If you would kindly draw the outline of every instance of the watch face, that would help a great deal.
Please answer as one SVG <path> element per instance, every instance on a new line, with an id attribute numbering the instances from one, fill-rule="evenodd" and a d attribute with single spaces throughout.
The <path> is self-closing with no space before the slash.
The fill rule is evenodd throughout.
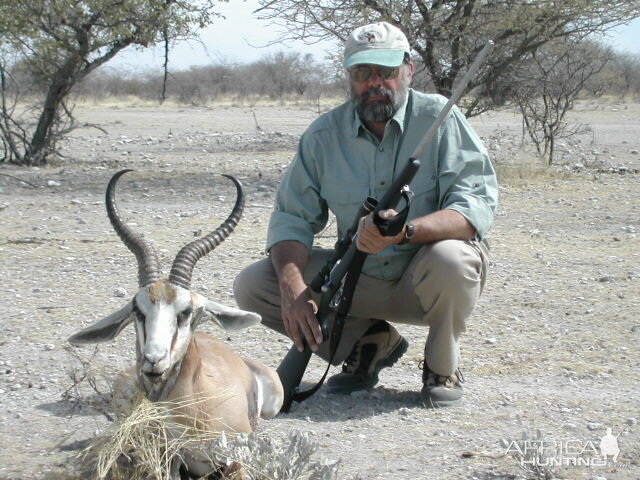
<path id="1" fill-rule="evenodd" d="M 405 234 L 405 236 L 408 240 L 409 239 L 413 237 L 415 232 L 415 227 L 413 224 L 409 223 L 408 222 Z"/>
<path id="2" fill-rule="evenodd" d="M 412 223 L 407 223 L 404 230 L 404 235 L 400 242 L 401 245 L 408 243 L 413 236 L 414 236 L 415 231 L 415 227 Z"/>

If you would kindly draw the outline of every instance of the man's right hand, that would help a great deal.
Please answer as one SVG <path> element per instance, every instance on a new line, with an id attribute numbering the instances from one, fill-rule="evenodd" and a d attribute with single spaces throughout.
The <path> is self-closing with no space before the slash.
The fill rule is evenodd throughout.
<path id="1" fill-rule="evenodd" d="M 283 322 L 287 333 L 301 352 L 304 348 L 304 340 L 308 343 L 312 350 L 316 351 L 318 345 L 322 343 L 323 339 L 320 326 L 315 315 L 318 311 L 318 307 L 311 297 L 308 286 L 304 282 L 303 273 L 308 261 L 309 250 L 302 244 L 296 241 L 284 241 L 273 245 L 270 251 L 271 259 L 279 281 L 281 296 L 281 306 Z"/>
<path id="2" fill-rule="evenodd" d="M 322 333 L 318 322 L 316 316 L 318 309 L 317 305 L 310 295 L 308 287 L 304 284 L 295 286 L 280 283 L 282 316 L 285 328 L 288 334 L 300 352 L 304 349 L 304 339 L 308 344 L 314 353 L 323 340 Z"/>

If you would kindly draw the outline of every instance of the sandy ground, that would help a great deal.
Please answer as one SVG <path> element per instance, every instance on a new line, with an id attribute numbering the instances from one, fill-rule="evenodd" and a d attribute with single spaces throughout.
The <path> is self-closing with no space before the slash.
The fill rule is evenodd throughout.
<path id="1" fill-rule="evenodd" d="M 427 332 L 417 327 L 398 326 L 410 342 L 409 351 L 394 368 L 385 370 L 376 389 L 347 396 L 320 394 L 263 424 L 260 429 L 282 435 L 293 429 L 307 431 L 319 445 L 318 460 L 341 460 L 340 478 L 383 479 L 493 479 L 544 478 L 544 467 L 528 474 L 514 455 L 516 439 L 532 450 L 539 446 L 536 430 L 545 438 L 544 449 L 551 457 L 548 478 L 591 479 L 640 479 L 640 238 L 640 154 L 640 104 L 582 103 L 572 119 L 591 126 L 592 135 L 562 142 L 559 156 L 562 166 L 546 174 L 529 167 L 530 148 L 521 148 L 518 118 L 508 113 L 492 114 L 471 120 L 486 142 L 501 173 L 501 204 L 491 236 L 492 264 L 488 282 L 462 343 L 466 398 L 462 408 L 430 411 L 419 406 L 420 374 L 418 366 Z M 221 302 L 233 305 L 231 282 L 240 268 L 262 257 L 267 223 L 277 180 L 293 155 L 298 136 L 318 113 L 305 107 L 135 108 L 81 107 L 75 112 L 82 121 L 98 124 L 106 130 L 80 129 L 64 147 L 66 158 L 47 168 L 19 168 L 0 165 L 0 273 L 4 280 L 0 345 L 0 479 L 68 478 L 78 445 L 111 427 L 102 411 L 109 404 L 87 385 L 75 390 L 69 372 L 86 370 L 64 349 L 68 335 L 122 306 L 136 290 L 136 262 L 112 231 L 103 208 L 104 189 L 111 174 L 124 167 L 136 169 L 121 181 L 118 197 L 122 214 L 156 243 L 167 271 L 177 249 L 202 231 L 216 227 L 232 207 L 234 188 L 219 173 L 236 174 L 246 186 L 248 197 L 245 217 L 232 237 L 194 268 L 193 288 Z M 108 394 L 108 379 L 134 359 L 134 334 L 131 328 L 112 343 L 77 351 L 91 358 L 100 390 Z M 205 327 L 243 353 L 275 367 L 289 347 L 289 342 L 260 326 L 233 336 Z M 608 426 L 617 437 L 620 457 L 603 462 L 599 444 Z M 305 378 L 310 382 L 320 377 L 322 363 L 313 362 Z"/>

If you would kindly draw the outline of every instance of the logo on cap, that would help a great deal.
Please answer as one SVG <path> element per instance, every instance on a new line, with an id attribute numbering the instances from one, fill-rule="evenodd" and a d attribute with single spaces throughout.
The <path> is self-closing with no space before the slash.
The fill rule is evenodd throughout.
<path id="1" fill-rule="evenodd" d="M 372 42 L 376 40 L 376 36 L 374 33 L 370 32 L 363 32 L 359 37 L 360 40 L 363 41 Z"/>

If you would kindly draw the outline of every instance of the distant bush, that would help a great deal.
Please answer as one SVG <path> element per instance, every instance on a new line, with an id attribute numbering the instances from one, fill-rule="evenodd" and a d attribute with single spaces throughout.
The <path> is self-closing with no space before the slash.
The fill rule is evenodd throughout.
<path id="1" fill-rule="evenodd" d="M 215 64 L 203 66 L 193 66 L 188 69 L 171 72 L 168 76 L 166 98 L 182 104 L 201 105 L 229 98 L 266 98 L 272 100 L 282 100 L 296 98 L 315 103 L 321 97 L 345 96 L 345 84 L 343 73 L 337 73 L 332 66 L 316 61 L 311 54 L 289 53 L 280 52 L 275 54 L 268 55 L 255 62 L 244 64 Z M 160 99 L 163 75 L 161 71 L 147 71 L 143 73 L 134 73 L 105 68 L 95 72 L 79 85 L 74 92 L 76 98 L 85 100 L 98 101 L 108 98 L 137 96 L 144 100 Z"/>
<path id="2" fill-rule="evenodd" d="M 233 99 L 240 104 L 254 103 L 259 98 L 286 103 L 292 100 L 316 103 L 322 98 L 345 98 L 347 91 L 347 82 L 339 61 L 319 62 L 310 54 L 278 52 L 249 63 L 222 63 L 200 66 L 193 66 L 185 70 L 171 71 L 168 77 L 166 99 L 180 104 L 203 105 L 223 100 Z M 163 73 L 159 70 L 149 70 L 136 73 L 105 67 L 94 72 L 75 89 L 74 94 L 76 99 L 98 102 L 111 98 L 129 98 L 133 96 L 146 101 L 160 101 L 162 89 Z M 640 99 L 640 56 L 624 53 L 613 53 L 613 57 L 606 67 L 587 82 L 580 96 L 590 98 L 606 95 Z M 416 58 L 416 73 L 412 86 L 420 91 L 434 92 L 434 85 L 420 61 Z M 508 95 L 508 91 L 501 89 L 499 93 Z"/>

